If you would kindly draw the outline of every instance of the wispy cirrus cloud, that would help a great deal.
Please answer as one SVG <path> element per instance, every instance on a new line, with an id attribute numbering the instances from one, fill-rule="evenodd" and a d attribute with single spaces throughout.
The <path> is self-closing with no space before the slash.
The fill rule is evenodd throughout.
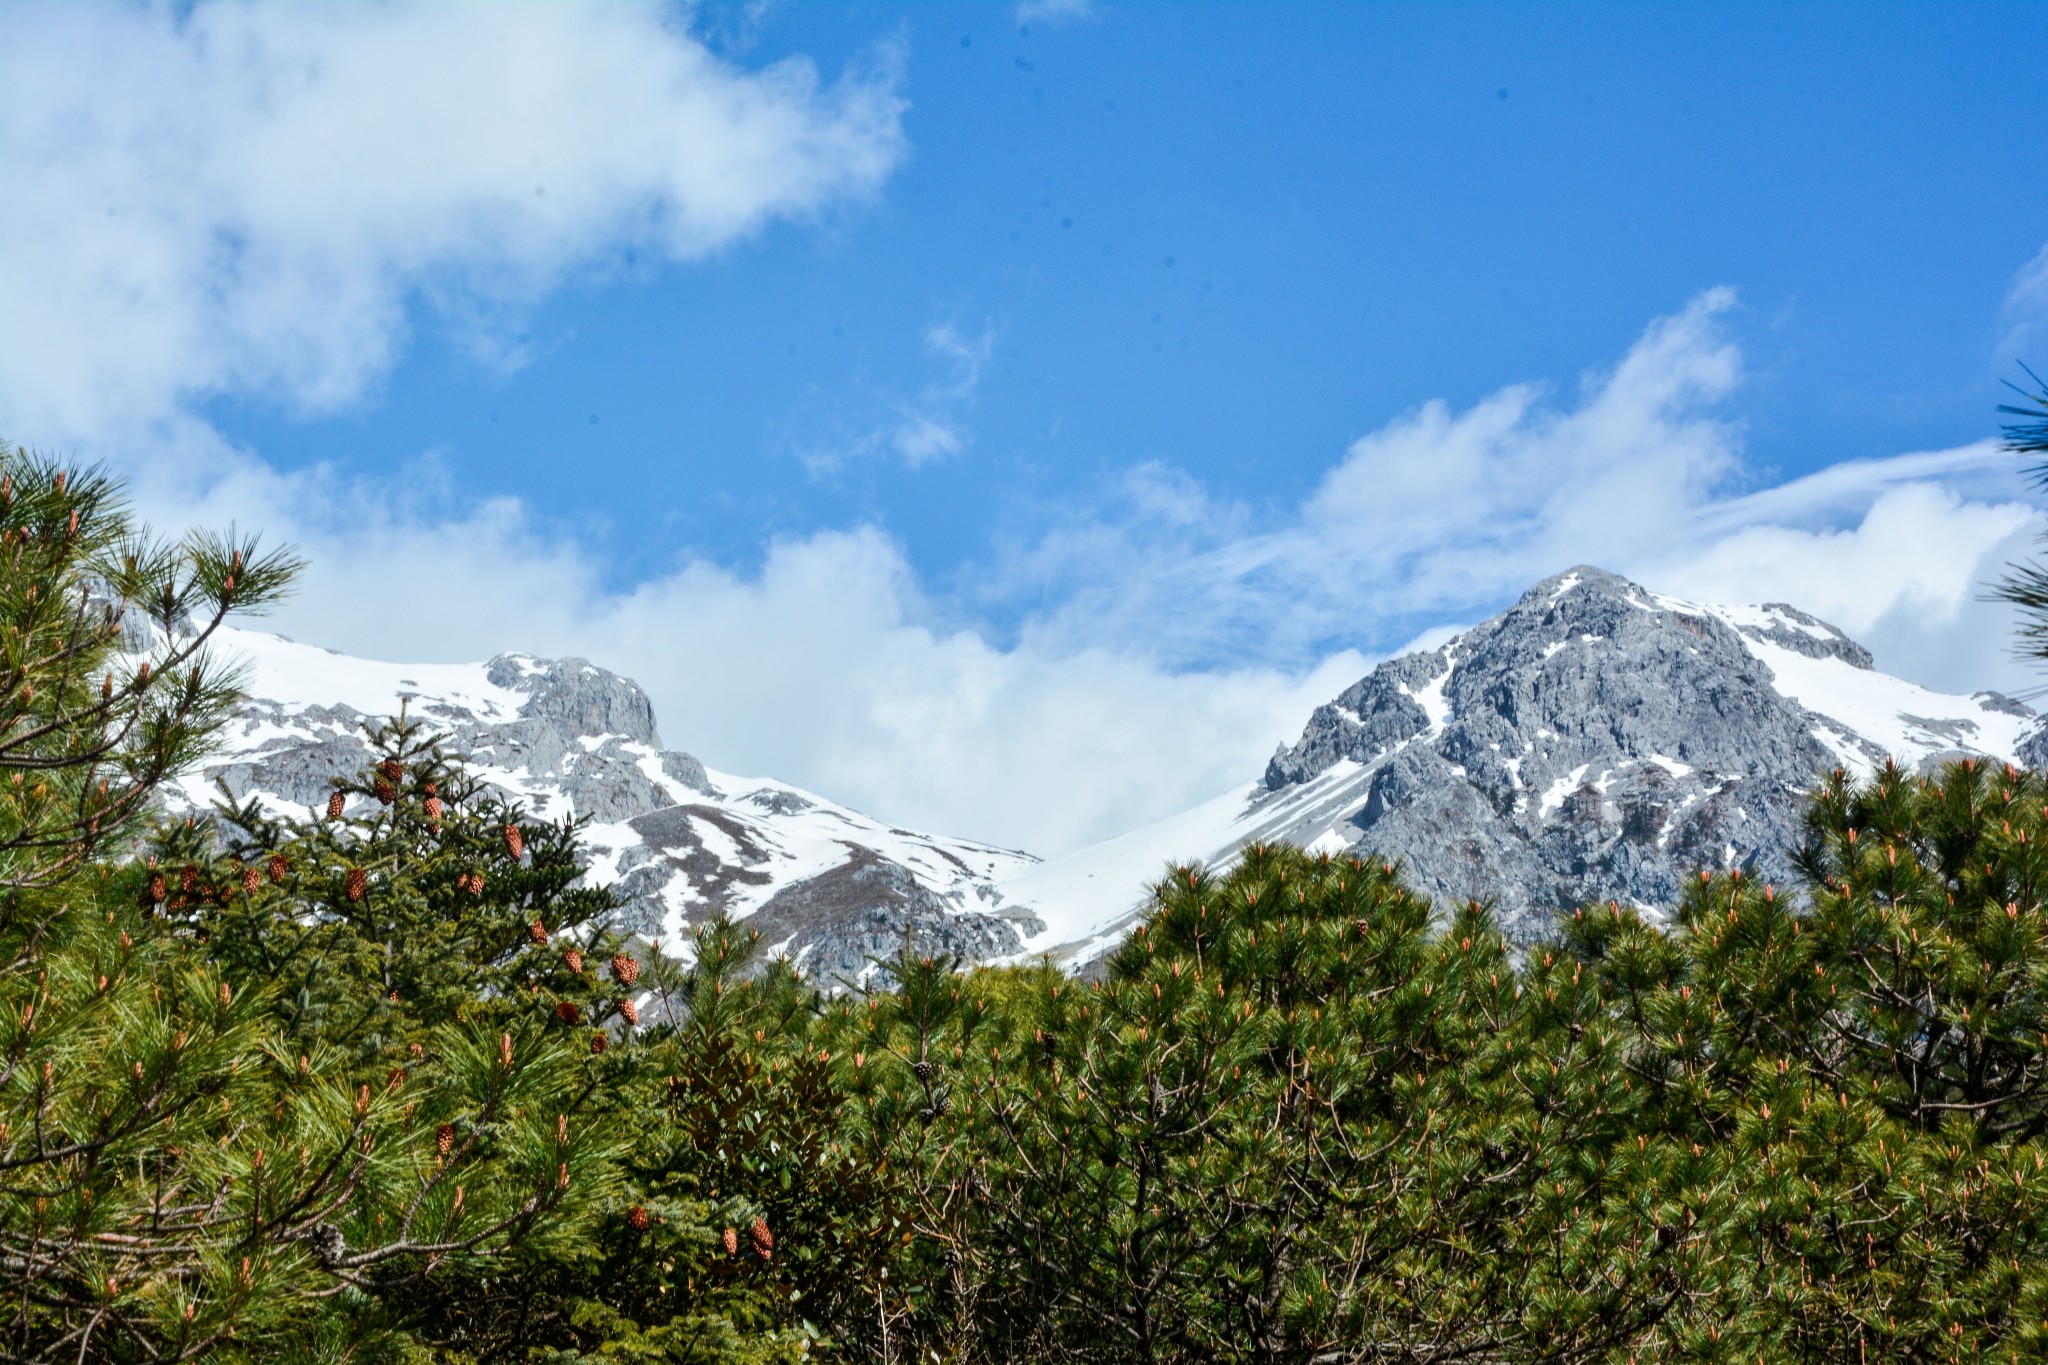
<path id="1" fill-rule="evenodd" d="M 813 476 L 823 476 L 879 454 L 894 456 L 912 469 L 962 454 L 972 442 L 966 416 L 997 346 L 999 328 L 991 321 L 970 332 L 953 322 L 938 322 L 924 330 L 921 347 L 931 373 L 916 393 L 908 397 L 876 398 L 874 416 L 850 433 L 842 433 L 802 446 L 797 455 Z"/>

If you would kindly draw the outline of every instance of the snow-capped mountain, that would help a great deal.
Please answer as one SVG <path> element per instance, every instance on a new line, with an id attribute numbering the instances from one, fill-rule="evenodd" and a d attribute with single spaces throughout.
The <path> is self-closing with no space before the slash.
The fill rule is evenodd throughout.
<path id="1" fill-rule="evenodd" d="M 247 694 L 216 758 L 182 779 L 170 797 L 174 806 L 207 809 L 218 796 L 217 778 L 239 798 L 254 794 L 276 811 L 302 814 L 326 801 L 331 776 L 355 773 L 371 761 L 363 724 L 395 713 L 401 706 L 447 735 L 475 772 L 541 817 L 586 816 L 592 878 L 613 883 L 626 902 L 621 925 L 681 951 L 691 925 L 715 907 L 754 920 L 773 949 L 787 952 L 818 979 L 853 978 L 902 947 L 907 932 L 923 947 L 981 959 L 1017 952 L 1042 926 L 999 892 L 1001 879 L 1034 860 L 1019 852 L 896 828 L 786 783 L 712 772 L 690 755 L 663 748 L 650 702 L 637 684 L 580 659 L 544 660 L 514 654 L 467 666 L 375 663 L 251 630 L 222 630 L 220 650 L 245 666 Z"/>
<path id="2" fill-rule="evenodd" d="M 1507 611 L 1434 649 L 1389 660 L 1312 715 L 1297 742 L 1278 751 L 1261 777 L 1181 814 L 1049 861 L 982 843 L 903 830 L 779 781 L 722 774 L 661 743 L 649 699 L 635 683 L 582 660 L 505 655 L 471 666 L 376 664 L 254 631 L 225 631 L 222 646 L 249 666 L 249 691 L 219 757 L 184 779 L 173 799 L 203 807 L 217 778 L 284 811 L 323 803 L 330 777 L 367 764 L 362 722 L 407 708 L 448 734 L 480 774 L 542 817 L 585 816 L 592 878 L 612 882 L 626 901 L 626 926 L 681 951 L 690 925 L 717 908 L 752 921 L 818 979 L 854 978 L 905 942 L 978 960 L 1024 960 L 1044 953 L 1078 967 L 1119 941 L 1170 863 L 1225 863 L 1254 839 L 1402 861 L 1417 888 L 1440 900 L 1491 899 L 1513 933 L 1532 937 L 1558 908 L 1613 898 L 1659 907 L 1697 867 L 1743 865 L 1765 880 L 1790 881 L 1805 789 L 1827 768 L 1866 770 L 1892 756 L 1913 767 L 1962 753 L 2038 765 L 2048 761 L 2048 729 L 2029 707 L 1999 694 L 1943 695 L 1873 670 L 1870 653 L 1833 627 L 1789 606 L 1721 607 L 1666 598 L 1600 569 L 1581 567 L 1539 583 Z"/>
<path id="3" fill-rule="evenodd" d="M 1944 695 L 1874 670 L 1870 653 L 1839 630 L 1786 604 L 1725 608 L 1664 597 L 1598 568 L 1580 567 L 1537 584 L 1509 610 L 1434 649 L 1389 660 L 1313 714 L 1297 742 L 1276 754 L 1261 779 L 1172 818 L 1070 855 L 1015 870 L 1002 884 L 1006 894 L 1034 908 L 1048 927 L 1027 945 L 1083 961 L 1120 939 L 1143 899 L 1133 892 L 1175 860 L 1226 863 L 1244 843 L 1261 839 L 1403 862 L 1415 887 L 1440 900 L 1491 899 L 1513 933 L 1535 935 L 1555 909 L 1615 898 L 1655 908 L 1676 898 L 1680 880 L 1700 867 L 1746 866 L 1765 880 L 1790 881 L 1805 792 L 1819 774 L 1838 765 L 1862 774 L 1891 756 L 1910 768 L 1965 754 L 2035 765 L 2048 761 L 2048 733 L 2029 706 L 1995 693 Z"/>

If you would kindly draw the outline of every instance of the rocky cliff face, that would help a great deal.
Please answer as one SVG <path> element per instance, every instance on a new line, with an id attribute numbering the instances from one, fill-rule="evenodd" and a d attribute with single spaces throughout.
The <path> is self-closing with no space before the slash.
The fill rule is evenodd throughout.
<path id="1" fill-rule="evenodd" d="M 1743 866 L 1762 879 L 1787 883 L 1802 829 L 1803 794 L 1819 774 L 1844 763 L 1861 770 L 1894 754 L 1914 765 L 1962 751 L 2012 757 L 2033 721 L 2030 709 L 2005 697 L 1937 698 L 1917 716 L 1911 696 L 1884 717 L 1858 714 L 1857 690 L 1920 690 L 1873 672 L 1870 653 L 1833 627 L 1782 603 L 1744 609 L 1709 607 L 1663 597 L 1601 570 L 1583 566 L 1537 585 L 1509 610 L 1438 649 L 1389 661 L 1314 713 L 1299 740 L 1269 763 L 1263 785 L 1273 795 L 1305 791 L 1343 764 L 1354 808 L 1320 836 L 1372 857 L 1401 860 L 1420 889 L 1437 898 L 1491 900 L 1517 932 L 1533 934 L 1553 909 L 1611 898 L 1656 907 L 1675 900 L 1680 879 L 1703 867 Z M 1851 702 L 1846 716 L 1818 708 Z"/>
<path id="2" fill-rule="evenodd" d="M 1017 951 L 1036 923 L 1026 910 L 1005 904 L 997 884 L 1005 874 L 1034 860 L 1014 851 L 898 829 L 786 784 L 709 772 L 696 758 L 662 746 L 650 700 L 637 684 L 583 660 L 504 655 L 475 666 L 378 664 L 247 631 L 229 631 L 222 646 L 249 664 L 251 687 L 227 736 L 228 750 L 172 792 L 173 806 L 205 808 L 219 781 L 239 800 L 253 794 L 275 809 L 300 814 L 325 802 L 332 776 L 355 773 L 372 761 L 363 728 L 403 707 L 438 730 L 481 776 L 540 818 L 585 818 L 591 878 L 612 882 L 623 900 L 619 926 L 683 950 L 691 926 L 714 911 L 753 917 L 773 950 L 786 952 L 819 979 L 856 978 L 910 941 L 925 951 L 958 953 L 977 960 Z"/>

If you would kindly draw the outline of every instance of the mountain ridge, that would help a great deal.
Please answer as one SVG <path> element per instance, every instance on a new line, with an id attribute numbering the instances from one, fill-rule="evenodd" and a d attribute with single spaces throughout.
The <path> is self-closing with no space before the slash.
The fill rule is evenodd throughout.
<path id="1" fill-rule="evenodd" d="M 855 981 L 908 942 L 978 961 L 1057 960 L 1082 967 L 1119 941 L 1159 874 L 1177 860 L 1223 864 L 1254 839 L 1401 862 L 1418 889 L 1440 901 L 1489 900 L 1516 938 L 1540 936 L 1551 914 L 1572 904 L 1617 898 L 1654 908 L 1675 899 L 1678 880 L 1698 867 L 1742 865 L 1768 880 L 1790 882 L 1806 788 L 1831 766 L 1865 771 L 1892 755 L 1913 767 L 1961 753 L 2038 765 L 2048 759 L 2048 730 L 2028 706 L 1999 694 L 1943 695 L 1876 671 L 1869 652 L 1839 629 L 1786 603 L 1727 608 L 1664 596 L 1604 570 L 1582 565 L 1537 583 L 1506 610 L 1434 648 L 1386 659 L 1312 715 L 1255 779 L 1175 816 L 1053 859 L 894 826 L 782 781 L 725 774 L 662 744 L 651 701 L 637 684 L 588 661 L 505 654 L 476 665 L 386 665 L 251 631 L 226 631 L 222 644 L 251 664 L 250 686 L 218 757 L 176 785 L 173 806 L 203 808 L 216 780 L 285 814 L 323 803 L 332 777 L 368 763 L 362 724 L 401 707 L 447 733 L 481 777 L 543 818 L 583 817 L 592 879 L 614 883 L 623 901 L 620 926 L 682 951 L 691 925 L 715 910 L 755 919 L 767 944 L 822 981 Z"/>

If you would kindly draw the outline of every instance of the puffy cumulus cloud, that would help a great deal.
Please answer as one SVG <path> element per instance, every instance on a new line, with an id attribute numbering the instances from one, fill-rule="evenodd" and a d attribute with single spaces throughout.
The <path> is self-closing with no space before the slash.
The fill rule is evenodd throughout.
<path id="1" fill-rule="evenodd" d="M 2038 686 L 2039 679 L 2012 658 L 2012 609 L 1984 599 L 1983 588 L 2011 563 L 2029 553 L 2043 523 L 2035 510 L 2017 502 L 1972 501 L 1950 487 L 1916 480 L 1881 489 L 1855 523 L 1835 529 L 1757 522 L 1633 564 L 1630 569 L 1668 592 L 1707 601 L 1736 602 L 1788 601 L 1846 630 L 1872 650 L 1879 667 L 1941 690 L 1967 692 L 1992 687 L 2018 691 Z"/>
<path id="2" fill-rule="evenodd" d="M 704 256 L 781 216 L 808 215 L 874 191 L 905 153 L 896 57 L 886 50 L 829 84 L 801 57 L 750 70 L 719 59 L 688 30 L 680 10 L 639 3 L 272 5 L 246 0 L 205 0 L 193 6 L 11 4 L 0 21 L 0 81 L 10 94 L 0 150 L 10 209 L 0 217 L 0 288 L 10 324 L 0 336 L 0 421 L 63 440 L 134 431 L 214 394 L 250 394 L 314 409 L 359 397 L 403 346 L 408 303 L 439 298 L 472 317 L 489 316 L 478 300 L 519 303 L 630 245 L 681 260 Z"/>
<path id="3" fill-rule="evenodd" d="M 144 496 L 179 520 L 263 525 L 301 542 L 314 562 L 304 592 L 279 621 L 285 631 L 368 656 L 451 660 L 510 649 L 581 654 L 639 679 L 655 699 L 667 739 L 728 770 L 775 774 L 894 820 L 1053 853 L 1142 824 L 1254 778 L 1273 744 L 1293 738 L 1309 711 L 1366 671 L 1368 650 L 1440 644 L 1448 621 L 1477 621 L 1544 576 L 1581 561 L 1604 564 L 1662 590 L 1711 601 L 1793 601 L 1863 638 L 1887 669 L 1947 690 L 2023 689 L 2032 679 L 2009 659 L 2010 616 L 1979 593 L 2040 527 L 2011 459 L 1992 444 L 1839 464 L 1801 479 L 1755 488 L 1726 408 L 1742 367 L 1719 322 L 1730 301 L 1718 291 L 1650 327 L 1622 360 L 1560 403 L 1532 386 L 1507 387 L 1464 411 L 1429 403 L 1353 443 L 1306 500 L 1275 518 L 1213 498 L 1188 475 L 1157 464 L 1132 469 L 1116 493 L 1123 513 L 1074 520 L 997 567 L 998 596 L 1038 593 L 1010 643 L 999 642 L 960 601 L 933 599 L 894 540 L 861 528 L 777 541 L 748 572 L 691 559 L 626 591 L 610 589 L 598 554 L 541 534 L 515 500 L 460 504 L 424 460 L 400 488 L 344 484 L 323 470 L 286 475 L 221 449 L 183 463 L 235 470 L 202 484 L 157 477 Z"/>
<path id="4" fill-rule="evenodd" d="M 253 523 L 298 543 L 312 563 L 299 594 L 259 626 L 353 653 L 391 659 L 474 659 L 509 650 L 580 655 L 641 681 L 654 700 L 665 741 L 728 771 L 776 776 L 895 821 L 1045 853 L 1059 852 L 1165 815 L 1255 778 L 1275 744 L 1294 738 L 1310 710 L 1364 672 L 1366 660 L 1349 652 L 1293 672 L 1254 664 L 1183 672 L 1105 643 L 1072 651 L 1024 640 L 1004 648 L 927 597 L 897 543 L 869 528 L 777 541 L 749 573 L 692 559 L 625 592 L 607 589 L 600 558 L 537 532 L 521 505 L 506 499 L 465 507 L 443 501 L 430 463 L 407 477 L 403 491 L 344 484 L 323 470 L 281 475 L 250 461 L 194 497 L 191 485 L 155 479 L 138 491 L 166 524 Z"/>
<path id="5" fill-rule="evenodd" d="M 1863 636 L 1889 670 L 1943 688 L 2026 687 L 2029 677 L 2009 658 L 2010 611 L 1979 600 L 1982 586 L 2022 552 L 2039 521 L 2007 456 L 1992 445 L 1843 463 L 1790 483 L 1758 488 L 1727 407 L 1742 378 L 1741 356 L 1724 331 L 1733 295 L 1725 289 L 1704 293 L 1675 315 L 1654 321 L 1615 367 L 1588 375 L 1568 403 L 1531 384 L 1505 387 L 1461 412 L 1432 401 L 1354 442 L 1306 500 L 1275 518 L 1212 499 L 1188 476 L 1154 465 L 1135 472 L 1118 492 L 1117 511 L 1081 517 L 1009 558 L 1000 592 L 1047 602 L 1045 634 L 1070 642 L 1116 637 L 1188 666 L 1223 656 L 1307 664 L 1337 643 L 1389 646 L 1445 619 L 1469 621 L 1501 606 L 1536 579 L 1583 561 L 1637 576 L 1661 589 L 1718 601 L 1788 600 Z"/>

